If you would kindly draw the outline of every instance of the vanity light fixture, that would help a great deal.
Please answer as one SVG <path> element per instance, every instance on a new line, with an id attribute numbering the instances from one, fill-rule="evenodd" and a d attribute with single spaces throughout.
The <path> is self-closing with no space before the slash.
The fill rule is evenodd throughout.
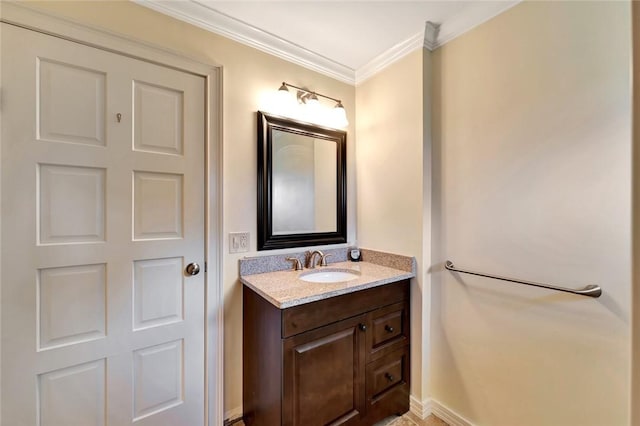
<path id="1" fill-rule="evenodd" d="M 342 101 L 338 101 L 332 111 L 333 120 L 337 123 L 343 123 L 342 127 L 346 127 L 348 124 L 348 122 L 345 109 L 341 102 Z"/>
<path id="2" fill-rule="evenodd" d="M 278 98 L 283 99 L 288 99 L 290 96 L 289 90 L 288 89 L 284 81 L 278 90 L 277 94 Z"/>
<path id="3" fill-rule="evenodd" d="M 300 119 L 336 128 L 343 128 L 348 126 L 348 122 L 346 112 L 341 100 L 316 92 L 284 82 L 278 89 L 273 109 L 275 113 L 293 118 Z M 336 103 L 334 107 L 330 110 L 323 106 L 319 101 L 318 97 L 326 98 Z M 288 88 L 297 89 L 295 102 Z"/>
<path id="4" fill-rule="evenodd" d="M 298 91 L 298 95 L 299 101 L 300 102 L 307 105 L 317 105 L 319 104 L 319 100 L 317 96 L 314 92 L 306 93 L 301 92 L 303 91 Z"/>

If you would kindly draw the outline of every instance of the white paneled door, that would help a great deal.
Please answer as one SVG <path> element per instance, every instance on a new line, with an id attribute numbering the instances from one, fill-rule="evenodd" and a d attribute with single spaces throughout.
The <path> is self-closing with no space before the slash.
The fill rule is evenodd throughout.
<path id="1" fill-rule="evenodd" d="M 1 212 L 2 426 L 204 425 L 205 410 L 205 281 L 204 277 L 205 245 L 205 79 L 199 76 L 8 25 L 2 24 L 2 81 Z M 197 276 L 186 272 L 192 262 L 199 264 L 202 270 Z"/>

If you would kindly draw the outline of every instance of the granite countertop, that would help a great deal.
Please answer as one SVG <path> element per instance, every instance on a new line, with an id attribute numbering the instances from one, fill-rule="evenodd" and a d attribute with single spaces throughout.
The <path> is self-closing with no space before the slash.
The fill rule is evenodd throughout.
<path id="1" fill-rule="evenodd" d="M 283 309 L 307 303 L 353 292 L 415 277 L 415 267 L 408 271 L 366 261 L 358 262 L 344 261 L 330 264 L 326 267 L 317 267 L 313 269 L 305 269 L 301 271 L 283 270 L 240 276 L 241 282 L 255 291 L 279 309 Z M 348 281 L 331 283 L 317 283 L 304 281 L 298 278 L 305 274 L 332 270 L 359 272 L 359 277 Z"/>

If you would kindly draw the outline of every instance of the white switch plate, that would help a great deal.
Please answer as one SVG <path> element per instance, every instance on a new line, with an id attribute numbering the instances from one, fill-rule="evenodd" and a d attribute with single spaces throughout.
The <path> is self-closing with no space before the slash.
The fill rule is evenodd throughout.
<path id="1" fill-rule="evenodd" d="M 229 233 L 229 253 L 233 253 L 248 252 L 249 250 L 250 235 L 249 232 L 237 232 L 233 233 Z"/>

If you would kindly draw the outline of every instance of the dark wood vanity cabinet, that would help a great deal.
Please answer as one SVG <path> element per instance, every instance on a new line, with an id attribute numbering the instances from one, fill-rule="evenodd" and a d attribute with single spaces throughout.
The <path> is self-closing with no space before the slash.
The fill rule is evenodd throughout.
<path id="1" fill-rule="evenodd" d="M 243 337 L 243 405 L 246 425 L 263 426 L 370 425 L 388 416 L 406 412 L 409 408 L 409 280 L 397 282 L 280 310 L 245 285 L 243 290 L 244 312 Z"/>

